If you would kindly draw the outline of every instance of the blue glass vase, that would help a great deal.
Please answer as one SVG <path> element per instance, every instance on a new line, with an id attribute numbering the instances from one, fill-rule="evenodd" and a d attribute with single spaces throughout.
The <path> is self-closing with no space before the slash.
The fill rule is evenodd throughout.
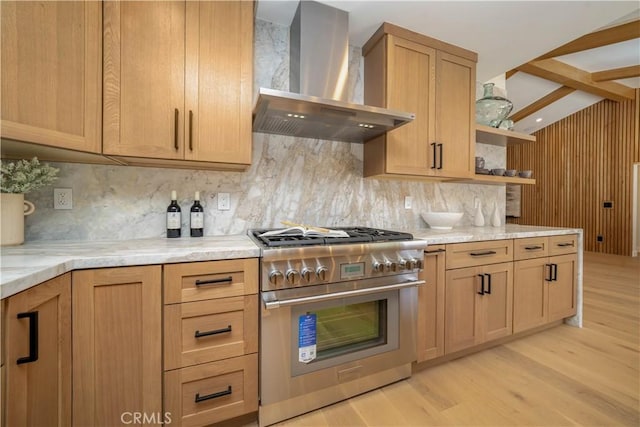
<path id="1" fill-rule="evenodd" d="M 512 102 L 505 98 L 493 94 L 494 83 L 486 83 L 483 85 L 484 91 L 483 97 L 476 101 L 476 123 L 498 128 L 503 120 L 507 118 L 513 108 Z"/>

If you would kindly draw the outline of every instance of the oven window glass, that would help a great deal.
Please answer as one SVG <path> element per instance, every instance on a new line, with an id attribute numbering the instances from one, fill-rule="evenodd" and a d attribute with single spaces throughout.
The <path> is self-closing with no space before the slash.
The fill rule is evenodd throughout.
<path id="1" fill-rule="evenodd" d="M 387 306 L 387 300 L 384 299 L 322 309 L 314 311 L 317 317 L 317 361 L 338 356 L 342 354 L 349 353 L 386 344 Z"/>

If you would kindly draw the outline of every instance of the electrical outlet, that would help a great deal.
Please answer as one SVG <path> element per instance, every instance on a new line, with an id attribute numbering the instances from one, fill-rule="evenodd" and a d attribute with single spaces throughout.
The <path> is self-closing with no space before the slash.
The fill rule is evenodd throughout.
<path id="1" fill-rule="evenodd" d="M 229 210 L 230 208 L 230 194 L 228 193 L 218 193 L 218 210 Z"/>
<path id="2" fill-rule="evenodd" d="M 604 236 L 602 235 L 597 235 L 597 242 L 601 243 L 604 242 Z"/>
<path id="3" fill-rule="evenodd" d="M 405 209 L 412 209 L 412 197 L 410 196 L 405 196 L 404 203 L 404 205 Z"/>
<path id="4" fill-rule="evenodd" d="M 73 204 L 72 189 L 70 188 L 54 188 L 54 209 L 59 210 L 69 210 L 73 208 Z"/>

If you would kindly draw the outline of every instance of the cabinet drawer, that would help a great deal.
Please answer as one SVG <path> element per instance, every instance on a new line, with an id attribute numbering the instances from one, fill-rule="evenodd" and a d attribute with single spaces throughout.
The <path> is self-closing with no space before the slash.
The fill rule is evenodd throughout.
<path id="1" fill-rule="evenodd" d="M 573 234 L 574 235 L 567 235 L 549 236 L 549 254 L 550 256 L 566 254 L 575 253 L 577 252 L 577 235 Z"/>
<path id="2" fill-rule="evenodd" d="M 446 268 L 451 269 L 498 263 L 513 261 L 513 241 L 509 239 L 507 240 L 500 240 L 453 244 L 448 244 L 446 248 Z"/>
<path id="3" fill-rule="evenodd" d="M 258 364 L 257 353 L 253 354 L 166 372 L 164 378 L 165 411 L 171 414 L 172 422 L 183 427 L 208 425 L 258 410 L 258 381 L 257 370 Z"/>
<path id="4" fill-rule="evenodd" d="M 178 304 L 166 305 L 164 309 L 164 369 L 169 370 L 228 358 L 256 352 L 258 348 L 258 295 L 250 295 Z"/>
<path id="5" fill-rule="evenodd" d="M 514 239 L 514 260 L 523 260 L 548 256 L 549 250 L 549 242 L 547 237 L 535 237 L 531 238 Z"/>
<path id="6" fill-rule="evenodd" d="M 256 294 L 258 289 L 258 261 L 255 257 L 248 259 L 240 259 L 216 261 L 173 264 L 165 265 L 164 270 L 164 304 L 169 304 L 252 294 Z"/>

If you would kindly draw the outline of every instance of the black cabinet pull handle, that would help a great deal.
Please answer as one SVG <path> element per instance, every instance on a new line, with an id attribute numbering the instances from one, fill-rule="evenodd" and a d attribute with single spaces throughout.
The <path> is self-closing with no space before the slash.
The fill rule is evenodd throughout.
<path id="1" fill-rule="evenodd" d="M 195 338 L 197 338 L 209 336 L 214 335 L 231 332 L 232 330 L 232 326 L 228 324 L 228 327 L 221 329 L 209 331 L 201 332 L 198 330 L 195 331 Z"/>
<path id="2" fill-rule="evenodd" d="M 433 150 L 432 162 L 431 169 L 435 169 L 436 167 L 436 154 L 437 144 L 434 142 L 430 144 L 432 146 Z"/>
<path id="3" fill-rule="evenodd" d="M 21 357 L 16 360 L 18 365 L 26 363 L 34 362 L 38 360 L 38 310 L 33 312 L 18 313 L 17 316 L 18 319 L 27 318 L 29 319 L 29 356 L 25 357 Z"/>
<path id="4" fill-rule="evenodd" d="M 179 110 L 175 107 L 174 114 L 174 146 L 175 150 L 179 150 L 178 138 L 179 140 Z"/>
<path id="5" fill-rule="evenodd" d="M 233 280 L 232 276 L 229 276 L 229 277 L 218 279 L 200 280 L 196 280 L 195 283 L 196 286 L 200 286 L 205 285 L 212 284 L 231 283 Z"/>
<path id="6" fill-rule="evenodd" d="M 191 110 L 189 110 L 189 150 L 192 151 L 193 151 L 193 142 L 192 138 L 193 130 L 193 111 Z"/>
<path id="7" fill-rule="evenodd" d="M 439 165 L 437 169 L 442 169 L 443 167 L 443 145 L 441 142 L 439 145 L 438 143 L 439 153 Z"/>
<path id="8" fill-rule="evenodd" d="M 226 390 L 202 396 L 201 397 L 199 393 L 196 393 L 195 398 L 195 403 L 199 403 L 203 401 L 204 401 L 221 397 L 232 394 L 232 388 L 230 384 Z"/>
<path id="9" fill-rule="evenodd" d="M 484 275 L 488 277 L 487 278 L 488 290 L 484 292 L 487 294 L 491 294 L 491 283 L 492 279 L 491 274 L 486 274 Z"/>
<path id="10" fill-rule="evenodd" d="M 484 274 L 478 274 L 477 276 L 481 278 L 481 284 L 480 289 L 482 289 L 478 292 L 476 292 L 480 295 L 484 295 L 485 294 L 484 289 L 485 282 L 485 278 Z"/>
<path id="11" fill-rule="evenodd" d="M 571 243 L 558 243 L 557 246 L 559 247 L 563 247 L 574 246 L 573 242 L 569 242 Z"/>
<path id="12" fill-rule="evenodd" d="M 473 256 L 483 256 L 490 255 L 494 255 L 497 253 L 494 251 L 485 251 L 483 252 L 471 252 L 470 255 Z"/>
<path id="13" fill-rule="evenodd" d="M 425 250 L 424 253 L 425 255 L 436 254 L 446 252 L 446 250 L 444 249 L 438 249 L 434 250 L 430 250 L 432 251 Z"/>
<path id="14" fill-rule="evenodd" d="M 524 248 L 527 250 L 536 250 L 543 249 L 543 246 L 528 246 Z"/>
<path id="15" fill-rule="evenodd" d="M 553 272 L 552 281 L 557 281 L 558 265 L 556 264 L 551 264 L 552 266 Z"/>
<path id="16" fill-rule="evenodd" d="M 550 282 L 552 281 L 552 268 L 553 270 L 552 264 L 547 263 L 546 265 L 545 263 L 545 267 L 548 267 L 548 269 L 546 272 L 547 274 L 545 278 L 545 281 Z"/>

